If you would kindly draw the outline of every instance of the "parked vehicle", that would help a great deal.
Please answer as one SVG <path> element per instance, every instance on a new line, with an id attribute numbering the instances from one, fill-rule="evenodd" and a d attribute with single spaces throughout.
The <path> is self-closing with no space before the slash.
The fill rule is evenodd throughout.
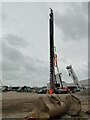
<path id="1" fill-rule="evenodd" d="M 38 94 L 46 94 L 47 93 L 47 89 L 40 89 L 38 92 Z"/>
<path id="2" fill-rule="evenodd" d="M 17 90 L 17 92 L 31 92 L 31 88 L 26 86 L 21 87 L 23 86 L 19 87 Z"/>

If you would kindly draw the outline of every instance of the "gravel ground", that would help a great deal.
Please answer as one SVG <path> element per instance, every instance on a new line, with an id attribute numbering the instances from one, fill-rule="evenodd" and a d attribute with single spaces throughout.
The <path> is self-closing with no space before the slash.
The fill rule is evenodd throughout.
<path id="1" fill-rule="evenodd" d="M 28 113 L 32 112 L 35 106 L 37 100 L 39 96 L 43 96 L 46 94 L 40 95 L 42 94 L 30 93 L 22 93 L 12 92 L 8 92 L 6 93 L 2 93 L 2 114 L 3 120 L 5 119 L 3 118 L 10 118 L 8 119 L 12 118 L 12 119 L 13 120 L 14 120 L 13 118 L 17 118 L 17 119 L 22 118 L 24 118 Z M 61 117 L 60 117 L 56 119 L 63 120 L 76 120 L 74 119 L 81 120 L 89 120 L 90 110 L 89 108 L 90 96 L 88 96 L 87 91 L 82 91 L 84 92 L 80 92 L 75 94 L 73 94 L 81 100 L 81 104 L 82 108 L 80 115 L 78 116 L 70 117 L 72 116 L 65 115 Z M 60 97 L 63 102 L 64 100 L 67 95 L 68 94 L 60 94 Z"/>

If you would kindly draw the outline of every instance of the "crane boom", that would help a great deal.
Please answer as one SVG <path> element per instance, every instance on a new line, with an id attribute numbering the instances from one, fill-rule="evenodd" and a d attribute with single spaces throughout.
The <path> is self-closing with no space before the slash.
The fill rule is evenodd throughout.
<path id="1" fill-rule="evenodd" d="M 68 71 L 69 75 L 73 80 L 74 84 L 78 86 L 78 88 L 81 88 L 81 86 L 79 82 L 78 78 L 75 73 L 71 65 L 67 66 L 66 68 Z"/>

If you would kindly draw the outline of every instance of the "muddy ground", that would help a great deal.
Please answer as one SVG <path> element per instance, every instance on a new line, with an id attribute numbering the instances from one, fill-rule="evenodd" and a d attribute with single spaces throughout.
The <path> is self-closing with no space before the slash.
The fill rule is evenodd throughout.
<path id="1" fill-rule="evenodd" d="M 2 116 L 3 120 L 5 119 L 3 118 L 8 118 L 10 119 L 11 117 L 11 120 L 15 120 L 12 118 L 17 118 L 19 120 L 19 118 L 23 118 L 21 119 L 25 118 L 25 117 L 28 113 L 32 112 L 34 108 L 36 103 L 39 96 L 44 96 L 45 94 L 29 93 L 24 93 L 12 92 L 8 92 L 6 93 L 2 93 Z M 61 117 L 61 116 L 58 118 L 56 119 L 63 120 L 76 120 L 74 119 L 81 120 L 90 120 L 90 111 L 89 107 L 90 97 L 87 91 L 89 90 L 85 90 L 85 91 L 73 94 L 81 100 L 81 103 L 82 109 L 79 115 L 77 116 L 72 117 L 72 116 L 65 115 Z M 59 95 L 62 101 L 64 100 L 64 98 L 68 95 L 66 94 L 61 94 Z"/>

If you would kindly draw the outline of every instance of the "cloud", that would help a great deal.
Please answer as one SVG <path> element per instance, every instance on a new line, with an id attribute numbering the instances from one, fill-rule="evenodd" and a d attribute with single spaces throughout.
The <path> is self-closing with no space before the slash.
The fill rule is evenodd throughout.
<path id="1" fill-rule="evenodd" d="M 45 80 L 49 81 L 48 80 L 48 64 L 46 67 L 44 62 L 36 58 L 32 58 L 29 56 L 24 56 L 26 55 L 22 53 L 19 48 L 20 46 L 20 45 L 24 48 L 26 47 L 22 45 L 24 44 L 22 43 L 24 43 L 22 38 L 19 38 L 19 37 L 15 35 L 9 34 L 10 35 L 6 35 L 3 40 L 3 48 L 2 59 L 3 57 L 2 62 L 2 78 L 4 83 L 8 83 L 10 86 L 10 84 L 19 85 L 29 85 L 33 86 L 36 85 L 40 85 L 39 83 L 41 82 L 41 86 L 43 84 L 45 84 Z M 18 46 L 19 45 L 18 49 L 16 46 L 16 45 Z M 12 82 L 12 83 L 10 82 L 11 80 Z M 14 43 L 11 42 L 13 41 Z M 21 41 L 19 41 L 20 39 Z M 23 44 L 20 44 L 21 43 Z"/>
<path id="2" fill-rule="evenodd" d="M 9 85 L 11 84 L 16 85 L 26 85 L 35 86 L 33 85 L 41 86 L 46 84 L 49 79 L 49 71 L 48 67 L 49 61 L 49 29 L 49 23 L 48 25 L 49 19 L 49 7 L 53 8 L 53 9 L 55 13 L 55 43 L 57 48 L 58 62 L 60 66 L 60 70 L 63 74 L 63 79 L 67 81 L 69 81 L 68 74 L 66 70 L 66 66 L 70 64 L 74 66 L 77 76 L 81 79 L 83 79 L 86 77 L 87 69 L 84 67 L 82 67 L 87 60 L 87 22 L 88 13 L 87 8 L 88 8 L 87 3 L 72 3 L 67 3 L 16 3 L 4 3 L 3 6 L 3 46 L 2 50 L 3 58 L 3 69 L 2 67 L 3 73 L 3 77 L 4 83 Z M 43 7 L 43 12 L 42 10 Z M 28 13 L 29 10 L 29 15 Z M 82 77 L 83 74 L 83 78 Z"/>
<path id="3" fill-rule="evenodd" d="M 56 12 L 55 15 L 56 19 L 55 17 L 55 23 L 58 28 L 62 31 L 64 40 L 66 41 L 69 40 L 81 40 L 82 38 L 86 38 L 88 34 L 88 23 L 87 19 L 88 21 L 87 16 L 88 16 L 87 12 L 88 8 L 88 4 L 87 3 L 79 4 L 71 3 L 73 4 L 69 4 L 68 9 L 67 7 L 64 14 L 59 14 L 59 12 Z M 85 12 L 84 10 L 85 8 Z"/>
<path id="4" fill-rule="evenodd" d="M 4 37 L 8 42 L 9 44 L 16 47 L 21 46 L 26 46 L 27 44 L 27 42 L 22 38 L 16 35 L 12 34 L 7 34 L 6 38 Z"/>

